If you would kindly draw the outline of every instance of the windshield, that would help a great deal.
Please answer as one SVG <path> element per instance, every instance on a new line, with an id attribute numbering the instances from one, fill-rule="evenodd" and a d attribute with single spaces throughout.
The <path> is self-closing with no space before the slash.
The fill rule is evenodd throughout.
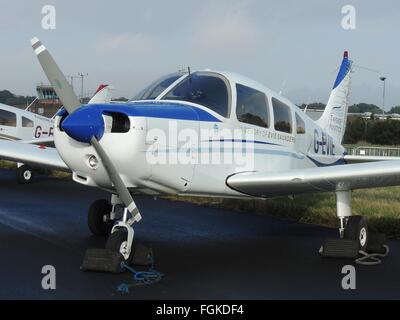
<path id="1" fill-rule="evenodd" d="M 170 74 L 161 78 L 157 80 L 147 87 L 141 91 L 134 97 L 129 101 L 148 100 L 153 100 L 155 99 L 165 90 L 181 77 L 184 75 L 181 73 L 173 73 L 175 74 Z"/>
<path id="2" fill-rule="evenodd" d="M 225 81 L 220 77 L 213 75 L 208 75 L 195 73 L 189 76 L 177 85 L 168 93 L 161 100 L 178 100 L 192 102 L 206 107 L 225 117 L 228 117 L 229 96 L 228 89 Z"/>

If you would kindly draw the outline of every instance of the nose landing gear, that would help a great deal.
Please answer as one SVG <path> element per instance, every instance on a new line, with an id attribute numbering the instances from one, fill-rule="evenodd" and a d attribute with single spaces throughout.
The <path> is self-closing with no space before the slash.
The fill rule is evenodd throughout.
<path id="1" fill-rule="evenodd" d="M 137 208 L 135 209 L 133 214 L 131 214 L 131 218 L 128 219 L 130 213 L 127 208 L 125 208 L 122 220 L 117 223 L 112 229 L 111 234 L 108 240 L 106 245 L 106 249 L 113 250 L 119 252 L 123 256 L 125 261 L 129 263 L 131 262 L 135 253 L 134 242 L 134 234 L 133 223 L 140 222 L 142 218 Z"/>
<path id="2" fill-rule="evenodd" d="M 113 195 L 111 199 L 111 202 L 103 199 L 95 201 L 90 207 L 88 213 L 88 225 L 89 229 L 93 235 L 100 236 L 108 236 L 111 232 L 113 228 L 116 221 L 122 218 L 124 209 L 121 202 L 117 196 Z"/>
<path id="3" fill-rule="evenodd" d="M 126 261 L 130 260 L 134 251 L 134 246 L 133 242 L 134 234 L 133 223 L 141 221 L 141 216 L 135 204 L 134 203 L 134 208 L 130 208 L 132 213 L 126 208 L 123 208 L 118 196 L 113 195 L 111 202 L 104 200 L 96 200 L 90 207 L 88 213 L 88 226 L 93 235 L 100 236 L 105 236 L 111 234 L 107 240 L 106 249 L 113 250 L 120 253 Z M 115 224 L 115 221 L 121 218 L 123 219 Z"/>

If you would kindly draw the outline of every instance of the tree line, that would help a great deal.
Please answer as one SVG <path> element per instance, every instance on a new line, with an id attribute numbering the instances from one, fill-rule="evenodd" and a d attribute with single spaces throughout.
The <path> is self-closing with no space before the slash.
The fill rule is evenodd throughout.
<path id="1" fill-rule="evenodd" d="M 379 145 L 400 145 L 400 121 L 391 119 L 383 120 L 366 119 L 353 117 L 349 117 L 345 134 L 344 141 L 345 144 L 357 144 L 361 142 L 366 142 L 370 144 Z"/>
<path id="2" fill-rule="evenodd" d="M 7 90 L 2 90 L 4 91 L 0 91 L 0 103 L 12 106 L 25 105 L 30 103 L 35 100 L 36 97 L 30 96 L 22 96 L 16 95 Z"/>
<path id="3" fill-rule="evenodd" d="M 367 143 L 377 145 L 383 145 L 400 146 L 400 120 L 391 119 L 381 120 L 375 115 L 383 115 L 383 110 L 374 104 L 360 103 L 349 106 L 349 117 L 348 117 L 346 130 L 344 138 L 344 144 L 350 144 Z M 308 105 L 307 106 L 308 110 L 322 110 L 325 108 L 325 104 L 319 103 L 313 103 Z M 395 106 L 388 112 L 385 114 L 400 114 L 400 106 Z M 350 114 L 356 114 L 372 113 L 367 117 L 355 117 Z M 304 109 L 306 105 L 304 104 L 299 108 Z"/>

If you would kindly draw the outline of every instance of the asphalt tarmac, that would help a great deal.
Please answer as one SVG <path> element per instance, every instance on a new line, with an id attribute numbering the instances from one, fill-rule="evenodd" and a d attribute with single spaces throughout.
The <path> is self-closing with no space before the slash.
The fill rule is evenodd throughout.
<path id="1" fill-rule="evenodd" d="M 342 289 L 342 266 L 355 264 L 350 260 L 338 260 L 322 259 L 317 252 L 325 238 L 338 236 L 336 230 L 314 226 L 268 216 L 262 216 L 143 197 L 136 199 L 144 219 L 136 227 L 136 241 L 152 247 L 155 253 L 156 269 L 165 274 L 164 280 L 154 285 L 132 287 L 128 296 L 121 295 L 117 290 L 118 284 L 134 282 L 130 274 L 117 275 L 98 273 L 86 273 L 79 270 L 86 249 L 90 247 L 104 247 L 105 239 L 92 236 L 87 228 L 86 215 L 87 209 L 94 200 L 109 197 L 106 193 L 71 182 L 42 177 L 33 184 L 24 186 L 16 184 L 14 171 L 0 170 L 0 299 L 215 299 L 400 299 L 400 241 L 388 241 L 392 252 L 382 265 L 373 267 L 356 266 L 357 274 L 357 289 L 348 291 Z M 56 267 L 56 290 L 48 291 L 42 289 L 42 268 L 45 264 Z"/>

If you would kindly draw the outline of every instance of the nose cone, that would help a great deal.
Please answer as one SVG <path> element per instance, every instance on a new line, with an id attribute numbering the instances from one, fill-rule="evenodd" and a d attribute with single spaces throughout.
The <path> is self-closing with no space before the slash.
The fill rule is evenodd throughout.
<path id="1" fill-rule="evenodd" d="M 96 108 L 86 107 L 82 107 L 70 115 L 63 121 L 61 125 L 63 130 L 72 138 L 80 142 L 85 143 L 90 143 L 91 139 L 95 136 L 99 141 L 104 134 L 105 128 L 104 120 L 102 116 L 102 112 Z"/>

